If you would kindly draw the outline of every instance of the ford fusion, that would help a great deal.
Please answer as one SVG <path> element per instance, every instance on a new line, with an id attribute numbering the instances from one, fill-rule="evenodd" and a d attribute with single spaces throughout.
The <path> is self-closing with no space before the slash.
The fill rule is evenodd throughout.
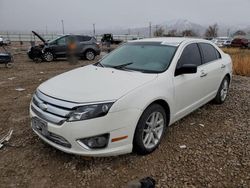
<path id="1" fill-rule="evenodd" d="M 79 155 L 92 156 L 110 156 L 134 152 L 144 155 L 153 152 L 159 145 L 168 126 L 205 104 L 212 100 L 218 104 L 222 104 L 226 99 L 232 75 L 232 65 L 231 58 L 211 42 L 200 39 L 174 38 L 156 38 L 131 41 L 121 46 L 103 58 L 95 64 L 75 69 L 55 77 L 45 82 L 38 87 L 31 101 L 30 110 L 33 131 L 43 140 L 54 147 L 65 152 Z"/>

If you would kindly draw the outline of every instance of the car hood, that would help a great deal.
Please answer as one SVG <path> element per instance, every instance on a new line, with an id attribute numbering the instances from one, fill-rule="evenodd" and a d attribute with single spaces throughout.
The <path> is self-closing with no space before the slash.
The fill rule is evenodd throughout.
<path id="1" fill-rule="evenodd" d="M 46 40 L 44 38 L 34 31 L 31 32 L 38 37 L 43 43 L 46 43 Z"/>
<path id="2" fill-rule="evenodd" d="M 47 81 L 40 85 L 38 89 L 43 93 L 52 97 L 63 100 L 72 102 L 81 103 L 96 102 L 105 101 L 116 100 L 123 96 L 129 92 L 146 83 L 149 82 L 157 77 L 157 74 L 147 74 L 139 72 L 131 72 L 113 69 L 114 68 L 107 68 L 99 67 L 92 65 L 87 66 L 70 71 L 57 76 Z"/>

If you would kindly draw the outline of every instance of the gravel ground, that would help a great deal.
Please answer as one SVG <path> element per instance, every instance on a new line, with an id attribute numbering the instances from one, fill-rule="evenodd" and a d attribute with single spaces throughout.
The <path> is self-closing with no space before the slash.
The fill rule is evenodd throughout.
<path id="1" fill-rule="evenodd" d="M 0 187 L 116 187 L 122 187 L 132 180 L 139 179 L 150 175 L 157 181 L 157 187 L 250 187 L 250 81 L 249 77 L 234 76 L 227 101 L 222 105 L 208 104 L 197 110 L 185 118 L 179 121 L 169 128 L 159 148 L 152 154 L 145 156 L 139 156 L 135 154 L 103 158 L 88 158 L 66 154 L 57 150 L 42 142 L 31 130 L 28 109 L 32 94 L 38 85 L 45 80 L 53 76 L 66 71 L 90 63 L 82 60 L 76 65 L 71 65 L 65 61 L 59 61 L 52 63 L 35 64 L 28 59 L 23 51 L 15 55 L 16 64 L 13 69 L 0 68 L 0 136 L 4 135 L 11 127 L 15 130 L 9 144 L 0 150 Z M 15 91 L 18 86 L 27 89 L 21 92 Z M 187 145 L 183 150 L 180 145 Z M 11 76 L 16 78 L 10 80 Z"/>

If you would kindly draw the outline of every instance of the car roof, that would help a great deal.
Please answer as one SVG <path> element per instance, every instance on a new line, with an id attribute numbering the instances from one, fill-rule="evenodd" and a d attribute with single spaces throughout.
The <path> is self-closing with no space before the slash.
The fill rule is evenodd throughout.
<path id="1" fill-rule="evenodd" d="M 61 35 L 64 36 L 77 36 L 90 37 L 92 38 L 93 37 L 88 35 L 74 34 L 67 34 L 65 35 Z"/>
<path id="2" fill-rule="evenodd" d="M 195 38 L 178 37 L 160 37 L 158 38 L 149 38 L 137 40 L 131 41 L 130 42 L 159 42 L 163 44 L 168 45 L 179 46 L 181 43 L 186 42 L 184 43 L 193 42 L 197 42 L 199 41 L 208 42 L 207 40 Z"/>

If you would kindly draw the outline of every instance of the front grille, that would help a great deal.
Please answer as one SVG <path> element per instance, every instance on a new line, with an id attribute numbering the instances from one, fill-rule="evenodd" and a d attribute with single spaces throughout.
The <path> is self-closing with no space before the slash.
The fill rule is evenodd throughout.
<path id="1" fill-rule="evenodd" d="M 73 110 L 73 109 L 76 105 L 77 104 L 65 101 L 64 101 L 50 97 L 37 90 L 38 91 L 34 94 L 31 105 L 31 110 L 40 118 L 57 125 L 62 125 L 69 117 Z"/>

